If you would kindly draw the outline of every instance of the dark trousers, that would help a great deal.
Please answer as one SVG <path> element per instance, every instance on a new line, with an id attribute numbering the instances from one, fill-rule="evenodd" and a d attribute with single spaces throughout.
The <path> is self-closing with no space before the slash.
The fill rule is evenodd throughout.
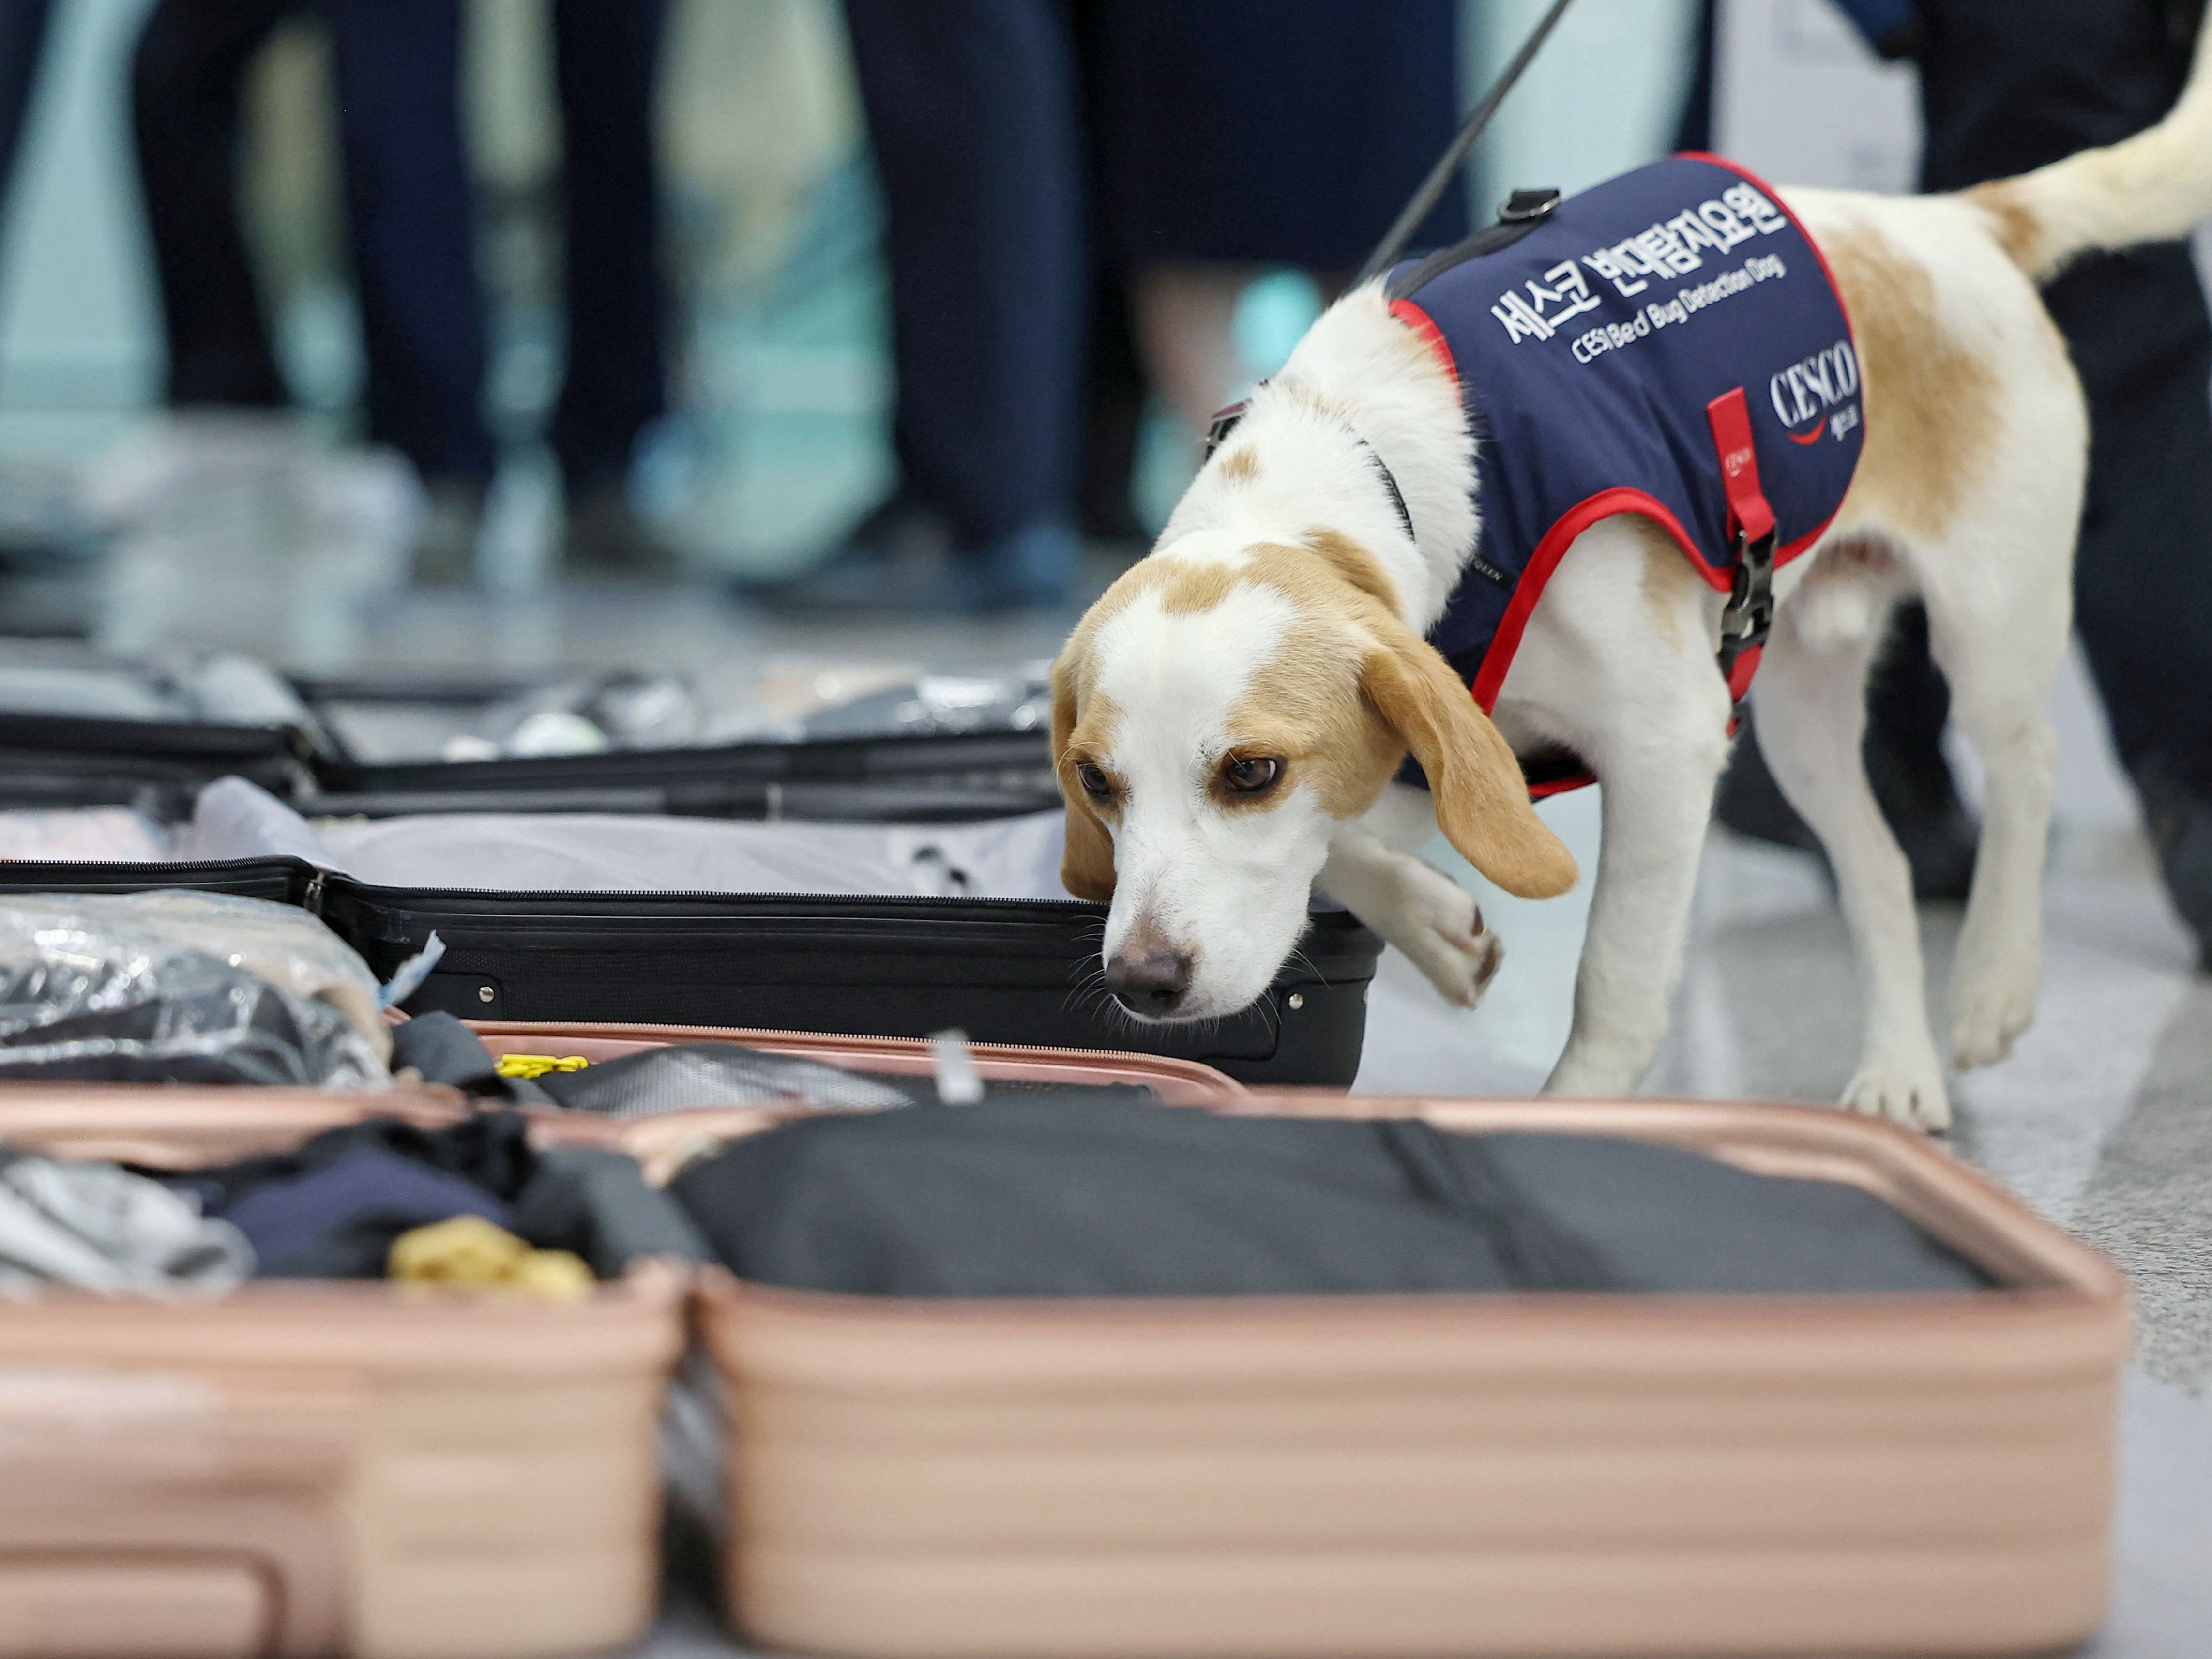
<path id="1" fill-rule="evenodd" d="M 4 202 L 27 112 L 34 91 L 52 8 L 51 0 L 0 0 L 0 202 Z"/>
<path id="2" fill-rule="evenodd" d="M 963 545 L 975 548 L 1042 519 L 1067 517 L 1075 487 L 1089 276 L 1077 71 L 1063 6 L 1054 0 L 846 0 L 852 47 L 885 199 L 896 380 L 895 439 L 908 493 L 945 514 Z"/>
<path id="3" fill-rule="evenodd" d="M 459 0 L 320 0 L 332 33 L 351 258 L 362 318 L 368 436 L 403 452 L 426 477 L 485 481 L 495 468 L 497 450 L 481 408 L 486 361 L 485 313 L 475 263 L 474 216 L 459 100 Z M 550 436 L 573 488 L 588 488 L 621 476 L 641 428 L 665 408 L 650 100 L 664 0 L 556 0 L 556 62 L 571 162 L 565 180 L 569 368 Z M 238 137 L 243 75 L 270 31 L 307 0 L 160 0 L 143 33 L 132 68 L 133 119 L 171 356 L 171 402 L 278 406 L 286 400 L 240 230 L 237 209 Z"/>
<path id="4" fill-rule="evenodd" d="M 2075 577 L 2076 626 L 2121 758 L 2131 768 L 2163 757 L 2201 792 L 2212 793 L 2212 333 L 2199 281 L 2185 247 L 2167 244 L 2096 259 L 2061 277 L 2046 295 L 2087 390 L 2091 412 L 2091 462 Z"/>
<path id="5" fill-rule="evenodd" d="M 2067 339 L 2088 396 L 2092 426 L 2090 469 L 2074 580 L 2077 628 L 2122 759 L 2133 769 L 2160 757 L 2212 790 L 2212 319 L 2185 247 L 2173 243 L 2087 258 L 2047 288 L 2045 303 Z M 2110 143 L 2150 125 L 2172 106 L 2186 74 L 2188 50 L 2166 0 L 1923 0 L 1929 34 L 1921 76 L 1927 131 L 1923 185 L 1947 191 L 2027 170 L 2089 146 Z"/>
<path id="6" fill-rule="evenodd" d="M 169 354 L 168 400 L 176 404 L 216 404 L 256 407 L 280 407 L 287 399 L 254 286 L 236 206 L 241 86 L 247 63 L 280 21 L 295 9 L 295 0 L 159 0 L 143 28 L 131 67 L 133 134 Z"/>
<path id="7" fill-rule="evenodd" d="M 426 476 L 488 480 L 496 464 L 496 447 L 483 422 L 482 399 L 487 356 L 484 307 L 475 263 L 473 204 L 459 100 L 459 11 L 458 0 L 331 0 L 323 7 L 331 26 L 349 243 L 362 314 L 369 436 L 402 449 Z"/>
<path id="8" fill-rule="evenodd" d="M 563 226 L 566 374 L 548 435 L 572 495 L 623 482 L 641 431 L 665 411 L 664 287 L 660 277 L 659 194 L 654 133 L 654 91 L 666 0 L 555 0 L 553 10 L 557 89 L 564 124 Z"/>

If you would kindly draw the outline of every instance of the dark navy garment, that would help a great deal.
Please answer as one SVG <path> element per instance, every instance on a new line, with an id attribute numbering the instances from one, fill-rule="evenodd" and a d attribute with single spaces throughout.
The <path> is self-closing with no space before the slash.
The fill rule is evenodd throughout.
<path id="1" fill-rule="evenodd" d="M 1640 512 L 1665 527 L 1708 583 L 1726 592 L 1735 564 L 1730 507 L 1708 405 L 1740 389 L 1748 414 L 1758 485 L 1775 518 L 1778 565 L 1809 546 L 1832 520 L 1850 482 L 1864 440 L 1856 359 L 1844 306 L 1814 246 L 1765 184 L 1723 162 L 1687 155 L 1654 163 L 1565 200 L 1524 234 L 1505 224 L 1390 274 L 1392 308 L 1446 354 L 1468 398 L 1476 436 L 1479 549 L 1430 639 L 1457 668 L 1486 711 L 1492 707 L 1544 584 L 1573 537 L 1606 515 Z"/>

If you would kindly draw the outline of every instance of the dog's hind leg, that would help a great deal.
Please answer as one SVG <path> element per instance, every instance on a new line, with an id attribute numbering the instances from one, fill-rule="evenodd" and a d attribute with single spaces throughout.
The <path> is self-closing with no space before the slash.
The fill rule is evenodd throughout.
<path id="1" fill-rule="evenodd" d="M 1932 1129 L 1948 1125 L 1948 1100 L 1927 1015 L 1922 957 L 1908 865 L 1881 811 L 1864 772 L 1861 752 L 1867 671 L 1882 633 L 1881 607 L 1856 607 L 1852 627 L 1811 630 L 1824 615 L 1806 605 L 1814 595 L 1802 591 L 1778 613 L 1753 688 L 1757 735 L 1771 771 L 1790 804 L 1819 836 L 1834 870 L 1842 905 L 1859 955 L 1868 1004 L 1859 1066 L 1844 1094 L 1846 1106 Z M 1826 599 L 1825 614 L 1840 609 L 1836 601 L 1856 596 L 1856 584 Z"/>
<path id="2" fill-rule="evenodd" d="M 2051 805 L 2057 738 L 2045 714 L 2068 639 L 2070 618 L 2068 548 L 2063 541 L 2054 548 L 2014 549 L 1995 604 L 1989 585 L 1978 584 L 1970 603 L 1952 603 L 1939 568 L 1923 588 L 1929 612 L 1931 650 L 1952 689 L 1951 714 L 1984 762 L 1987 775 L 1982 837 L 1951 981 L 1952 1057 L 1961 1069 L 2001 1060 L 2033 1019 L 2041 969 L 2040 890 Z"/>

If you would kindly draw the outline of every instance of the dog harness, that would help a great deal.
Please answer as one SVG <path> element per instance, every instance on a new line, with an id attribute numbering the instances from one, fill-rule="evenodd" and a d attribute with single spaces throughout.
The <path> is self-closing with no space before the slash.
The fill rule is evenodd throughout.
<path id="1" fill-rule="evenodd" d="M 1430 639 L 1460 673 L 1485 712 L 1492 710 L 1542 589 L 1575 537 L 1605 516 L 1636 512 L 1661 526 L 1708 584 L 1729 594 L 1717 662 L 1740 710 L 1772 618 L 1771 572 L 1812 545 L 1833 518 L 1851 481 L 1864 439 L 1857 360 L 1845 308 L 1818 249 L 1774 193 L 1756 177 L 1714 157 L 1684 155 L 1644 167 L 1563 201 L 1557 191 L 1516 191 L 1496 225 L 1449 249 L 1394 267 L 1385 285 L 1392 312 L 1429 341 L 1462 386 L 1474 432 L 1480 542 Z M 1524 763 L 1534 794 L 1590 782 L 1579 762 L 1562 755 Z M 1216 422 L 1215 443 L 1234 425 L 1235 410 Z M 1402 497 L 1376 459 L 1402 519 Z"/>

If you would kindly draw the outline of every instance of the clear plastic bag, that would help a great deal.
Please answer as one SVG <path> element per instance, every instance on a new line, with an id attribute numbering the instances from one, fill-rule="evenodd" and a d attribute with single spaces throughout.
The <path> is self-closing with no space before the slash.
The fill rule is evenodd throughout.
<path id="1" fill-rule="evenodd" d="M 0 1078 L 240 1083 L 358 1089 L 388 1088 L 389 1034 L 376 1009 L 377 984 L 364 963 L 315 918 L 288 907 L 227 896 L 165 891 L 131 896 L 25 896 L 0 904 Z"/>

